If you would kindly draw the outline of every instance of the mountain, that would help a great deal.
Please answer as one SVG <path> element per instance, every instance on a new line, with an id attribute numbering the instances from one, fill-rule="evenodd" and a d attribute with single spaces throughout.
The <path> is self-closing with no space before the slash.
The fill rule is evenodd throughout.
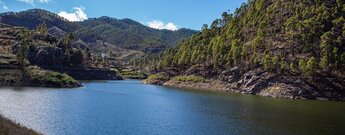
<path id="1" fill-rule="evenodd" d="M 197 33 L 197 31 L 188 29 L 180 29 L 176 31 L 162 30 L 153 29 L 131 19 L 118 19 L 107 17 L 94 18 L 79 22 L 71 22 L 51 12 L 39 9 L 26 10 L 28 11 L 0 13 L 0 22 L 14 26 L 19 26 L 31 29 L 36 29 L 39 24 L 46 23 L 48 27 L 48 32 L 53 35 L 60 37 L 70 32 L 74 33 L 77 37 L 79 39 L 87 46 L 92 45 L 90 48 L 103 48 L 105 42 L 111 46 L 119 47 L 128 50 L 139 51 L 147 53 L 155 53 L 160 52 L 171 46 L 175 45 L 184 39 L 192 35 Z M 113 53 L 117 53 L 116 50 L 110 50 L 106 48 L 103 50 L 99 50 L 99 49 L 93 53 L 108 53 L 108 51 L 112 51 Z"/>
<path id="2" fill-rule="evenodd" d="M 224 12 L 221 18 L 214 21 L 210 27 L 204 25 L 201 33 L 194 35 L 184 42 L 175 47 L 169 49 L 157 57 L 145 60 L 138 60 L 136 64 L 140 66 L 155 65 L 150 67 L 155 72 L 164 72 L 151 78 L 164 78 L 163 83 L 182 86 L 181 81 L 196 80 L 195 76 L 200 76 L 207 79 L 220 81 L 221 90 L 276 97 L 303 98 L 308 98 L 313 99 L 320 98 L 338 100 L 345 100 L 345 18 L 345 1 L 339 0 L 320 1 L 316 0 L 305 1 L 295 0 L 286 1 L 276 0 L 251 0 L 241 5 L 233 14 Z M 179 81 L 180 83 L 167 82 L 169 77 Z"/>
<path id="3" fill-rule="evenodd" d="M 80 25 L 84 26 L 84 27 L 74 32 L 85 41 L 90 42 L 94 42 L 100 39 L 120 47 L 127 49 L 141 50 L 145 52 L 159 52 L 170 46 L 174 45 L 193 34 L 196 34 L 196 31 L 191 30 L 187 29 L 181 29 L 176 31 L 162 30 L 153 29 L 139 23 L 130 19 L 116 19 L 108 17 L 101 17 L 87 20 L 79 23 Z"/>

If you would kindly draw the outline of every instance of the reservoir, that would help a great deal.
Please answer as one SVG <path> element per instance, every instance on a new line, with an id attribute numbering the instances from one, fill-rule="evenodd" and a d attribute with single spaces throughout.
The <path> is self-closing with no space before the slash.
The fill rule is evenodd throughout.
<path id="1" fill-rule="evenodd" d="M 277 99 L 257 96 L 228 93 L 210 92 L 191 90 L 186 90 L 153 85 L 143 84 L 138 80 L 126 80 L 124 81 L 106 81 L 84 82 L 84 87 L 80 88 L 72 89 L 33 88 L 27 87 L 18 88 L 0 87 L 0 114 L 18 123 L 44 134 L 51 135 L 79 134 L 84 135 L 91 135 L 100 134 L 104 135 L 121 134 L 145 134 L 182 135 L 186 134 L 201 135 L 205 134 L 209 135 L 224 134 L 234 135 L 241 134 L 287 134 L 285 135 L 298 134 L 304 135 L 313 134 L 345 134 L 345 102 L 301 100 Z"/>

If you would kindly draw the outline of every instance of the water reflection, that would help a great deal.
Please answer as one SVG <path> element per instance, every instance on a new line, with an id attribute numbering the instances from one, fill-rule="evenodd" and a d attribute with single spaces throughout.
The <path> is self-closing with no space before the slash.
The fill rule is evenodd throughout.
<path id="1" fill-rule="evenodd" d="M 139 81 L 133 80 L 125 80 L 127 81 L 85 82 L 85 87 L 76 89 L 57 89 L 35 88 L 0 88 L 0 113 L 25 125 L 46 134 L 340 134 L 345 132 L 345 116 L 340 114 L 345 114 L 345 103 L 339 102 L 275 99 L 248 95 L 232 94 L 183 90 L 158 86 L 141 84 Z"/>

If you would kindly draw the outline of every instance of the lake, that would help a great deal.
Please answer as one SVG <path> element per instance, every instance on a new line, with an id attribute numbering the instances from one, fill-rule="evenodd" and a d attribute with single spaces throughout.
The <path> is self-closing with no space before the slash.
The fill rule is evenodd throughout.
<path id="1" fill-rule="evenodd" d="M 208 92 L 178 89 L 152 85 L 142 84 L 137 80 L 126 80 L 124 81 L 107 81 L 85 82 L 83 88 L 71 89 L 27 88 L 12 88 L 4 87 L 0 88 L 0 114 L 26 126 L 42 133 L 50 135 L 79 134 L 83 135 L 108 134 L 162 134 L 166 135 L 173 134 L 192 134 L 197 135 L 208 134 L 212 135 L 221 134 L 307 134 L 345 134 L 345 102 L 319 101 L 278 99 L 256 96 L 226 93 Z"/>

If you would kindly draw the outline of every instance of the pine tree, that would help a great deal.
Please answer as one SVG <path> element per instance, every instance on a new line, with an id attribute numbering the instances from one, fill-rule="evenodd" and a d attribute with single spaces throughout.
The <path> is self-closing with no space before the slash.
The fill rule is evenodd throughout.
<path id="1" fill-rule="evenodd" d="M 266 54 L 264 58 L 263 63 L 265 70 L 270 71 L 272 70 L 273 66 L 273 62 L 271 57 L 270 54 Z"/>
<path id="2" fill-rule="evenodd" d="M 38 32 L 41 34 L 46 35 L 44 36 L 48 35 L 48 30 L 46 22 L 44 21 L 43 23 L 39 24 L 36 30 Z"/>
<path id="3" fill-rule="evenodd" d="M 304 60 L 302 58 L 300 61 L 299 59 L 298 67 L 300 71 L 305 72 L 306 70 L 306 66 L 307 66 Z"/>
<path id="4" fill-rule="evenodd" d="M 312 57 L 308 60 L 306 70 L 307 75 L 312 76 L 315 74 L 318 67 L 317 59 L 313 57 Z"/>
<path id="5" fill-rule="evenodd" d="M 25 68 L 28 64 L 27 65 L 28 58 L 27 60 L 28 53 L 28 49 L 31 43 L 32 37 L 32 33 L 30 32 L 25 32 L 21 33 L 17 35 L 17 39 L 21 40 L 20 41 L 19 45 L 18 46 L 16 56 L 18 64 L 20 70 L 24 73 L 25 69 Z"/>

